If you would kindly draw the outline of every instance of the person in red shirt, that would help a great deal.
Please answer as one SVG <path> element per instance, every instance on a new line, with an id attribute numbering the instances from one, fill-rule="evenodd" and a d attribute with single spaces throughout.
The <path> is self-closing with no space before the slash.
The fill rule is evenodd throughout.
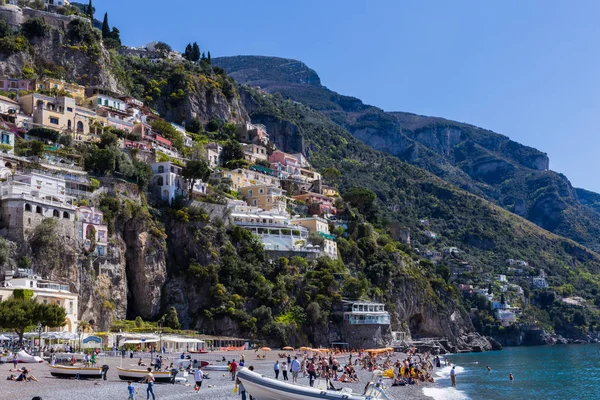
<path id="1" fill-rule="evenodd" d="M 235 378 L 237 370 L 238 364 L 233 360 L 230 365 L 230 368 L 232 377 L 232 381 L 236 379 Z"/>

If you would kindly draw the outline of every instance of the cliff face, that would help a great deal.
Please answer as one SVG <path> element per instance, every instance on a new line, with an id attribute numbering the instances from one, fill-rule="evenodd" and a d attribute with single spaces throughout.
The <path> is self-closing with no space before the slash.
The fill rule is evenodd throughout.
<path id="1" fill-rule="evenodd" d="M 120 89 L 117 79 L 111 73 L 107 67 L 110 63 L 110 53 L 97 41 L 95 49 L 72 42 L 68 39 L 69 24 L 75 17 L 52 16 L 51 14 L 41 14 L 49 29 L 45 36 L 31 39 L 31 44 L 28 51 L 20 52 L 9 56 L 0 53 L 0 75 L 14 77 L 22 77 L 24 68 L 28 68 L 41 76 L 53 75 L 88 86 L 99 86 L 115 90 Z M 25 15 L 18 7 L 8 5 L 0 7 L 0 18 L 15 22 L 24 22 L 33 17 L 40 17 L 35 10 L 25 10 Z"/>
<path id="2" fill-rule="evenodd" d="M 235 56 L 214 59 L 214 63 L 222 67 L 240 83 L 260 87 L 270 93 L 279 93 L 285 98 L 302 103 L 320 112 L 348 131 L 355 137 L 374 148 L 391 154 L 402 160 L 427 170 L 450 183 L 486 199 L 491 200 L 555 233 L 566 236 L 596 250 L 600 249 L 600 241 L 597 235 L 584 232 L 579 228 L 584 220 L 592 233 L 600 230 L 600 212 L 582 205 L 573 190 L 559 190 L 565 183 L 565 177 L 549 170 L 549 158 L 545 153 L 513 141 L 503 135 L 467 124 L 436 117 L 430 117 L 401 112 L 386 112 L 376 107 L 364 104 L 358 99 L 341 95 L 322 86 L 317 78 L 301 79 L 296 77 L 313 76 L 315 72 L 298 61 L 271 57 Z M 544 188 L 536 187 L 545 193 L 542 199 L 538 193 L 528 191 L 529 187 L 538 185 L 542 180 L 548 185 Z"/>

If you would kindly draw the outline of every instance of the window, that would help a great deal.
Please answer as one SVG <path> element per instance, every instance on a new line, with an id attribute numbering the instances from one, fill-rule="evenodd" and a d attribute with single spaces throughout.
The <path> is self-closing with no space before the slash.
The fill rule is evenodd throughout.
<path id="1" fill-rule="evenodd" d="M 64 213 L 63 211 L 63 218 L 66 219 L 70 219 L 70 215 L 69 213 L 65 211 Z"/>
<path id="2" fill-rule="evenodd" d="M 60 214 L 58 210 L 53 210 L 53 217 L 60 218 Z"/>
<path id="3" fill-rule="evenodd" d="M 164 173 L 164 166 L 160 165 L 158 168 L 158 173 Z"/>
<path id="4" fill-rule="evenodd" d="M 71 107 L 67 107 L 67 111 L 69 112 L 73 112 L 73 108 Z"/>
<path id="5" fill-rule="evenodd" d="M 26 203 L 25 206 L 25 211 L 27 212 L 31 212 L 32 208 L 31 209 L 31 205 Z"/>
<path id="6" fill-rule="evenodd" d="M 109 103 L 108 100 L 104 100 L 104 105 L 107 106 L 108 106 Z"/>
<path id="7" fill-rule="evenodd" d="M 264 190 L 265 189 L 260 188 L 262 189 L 259 189 L 259 194 L 263 194 Z"/>
<path id="8" fill-rule="evenodd" d="M 102 100 L 99 96 L 98 98 L 98 102 L 97 100 L 98 105 L 102 105 Z"/>
<path id="9" fill-rule="evenodd" d="M 42 214 L 42 208 L 40 206 L 36 206 L 36 213 L 41 214 Z"/>
<path id="10" fill-rule="evenodd" d="M 51 117 L 50 118 L 50 123 L 53 124 L 57 125 L 59 124 L 59 120 L 57 118 Z"/>

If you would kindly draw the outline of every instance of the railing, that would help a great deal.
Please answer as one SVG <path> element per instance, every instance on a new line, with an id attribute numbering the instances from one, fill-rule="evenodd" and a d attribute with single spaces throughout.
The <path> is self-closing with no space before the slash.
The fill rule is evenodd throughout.
<path id="1" fill-rule="evenodd" d="M 14 199 L 27 200 L 48 205 L 70 209 L 74 210 L 76 208 L 73 205 L 65 202 L 58 202 L 51 200 L 46 199 L 37 197 L 23 193 L 13 193 L 12 189 L 8 190 L 3 189 L 2 191 L 1 198 L 6 199 Z"/>

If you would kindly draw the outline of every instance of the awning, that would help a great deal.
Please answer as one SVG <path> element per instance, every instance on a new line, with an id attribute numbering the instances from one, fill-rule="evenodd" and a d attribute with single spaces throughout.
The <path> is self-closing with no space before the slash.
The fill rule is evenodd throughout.
<path id="1" fill-rule="evenodd" d="M 235 217 L 248 217 L 248 214 L 244 213 L 231 213 L 230 216 Z"/>
<path id="2" fill-rule="evenodd" d="M 190 338 L 170 337 L 163 337 L 163 341 L 169 342 L 184 343 L 204 343 L 204 341 L 198 339 Z"/>
<path id="3" fill-rule="evenodd" d="M 287 217 L 279 215 L 272 215 L 272 218 L 277 219 L 284 220 L 288 219 Z"/>
<path id="4" fill-rule="evenodd" d="M 158 339 L 151 339 L 137 340 L 129 339 L 131 340 L 126 340 L 121 344 L 137 344 L 146 343 L 157 342 L 160 340 Z"/>

